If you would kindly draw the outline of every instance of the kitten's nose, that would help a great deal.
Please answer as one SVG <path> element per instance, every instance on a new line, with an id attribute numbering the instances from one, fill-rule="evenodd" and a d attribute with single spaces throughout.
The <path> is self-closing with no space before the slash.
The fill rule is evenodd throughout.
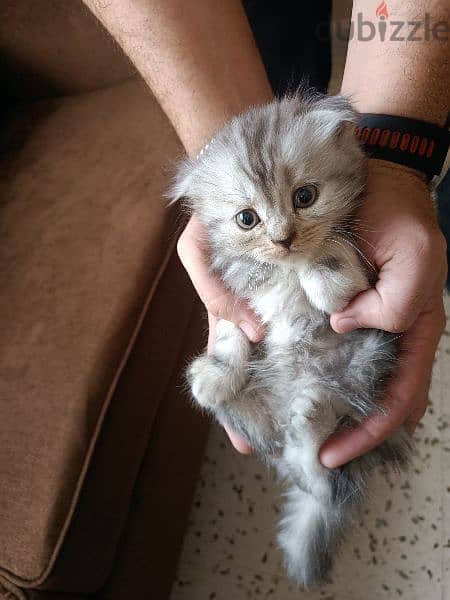
<path id="1" fill-rule="evenodd" d="M 294 238 L 294 233 L 291 233 L 287 238 L 280 240 L 274 240 L 272 241 L 276 244 L 278 244 L 286 248 L 287 249 L 289 249 L 291 245 Z"/>

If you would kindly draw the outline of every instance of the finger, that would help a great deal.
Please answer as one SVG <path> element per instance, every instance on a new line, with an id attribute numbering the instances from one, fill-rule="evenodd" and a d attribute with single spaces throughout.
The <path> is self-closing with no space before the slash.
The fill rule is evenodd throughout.
<path id="1" fill-rule="evenodd" d="M 248 443 L 243 438 L 228 427 L 228 426 L 224 425 L 224 428 L 232 444 L 236 450 L 242 454 L 248 455 L 252 453 L 252 449 Z"/>
<path id="2" fill-rule="evenodd" d="M 264 328 L 247 303 L 228 290 L 223 284 L 218 277 L 211 274 L 208 254 L 206 249 L 202 225 L 196 218 L 192 217 L 180 238 L 177 247 L 180 258 L 185 268 L 188 273 L 197 292 L 209 312 L 218 317 L 232 322 L 241 328 L 250 340 L 254 342 L 260 341 L 264 335 Z"/>
<path id="3" fill-rule="evenodd" d="M 207 347 L 208 353 L 211 353 L 214 346 L 216 326 L 217 324 L 217 319 L 215 316 L 208 312 L 208 342 Z"/>
<path id="4" fill-rule="evenodd" d="M 406 421 L 404 425 L 406 429 L 411 436 L 413 435 L 416 429 L 418 424 L 422 419 L 426 413 L 429 402 L 428 389 L 427 392 L 423 394 L 419 401 L 418 400 L 417 406 Z"/>
<path id="5" fill-rule="evenodd" d="M 338 333 L 346 333 L 358 328 L 374 328 L 396 333 L 407 331 L 417 319 L 432 291 L 429 284 L 430 275 L 428 263 L 418 260 L 413 264 L 414 258 L 413 253 L 409 256 L 396 255 L 382 267 L 375 287 L 361 293 L 349 304 L 345 310 L 332 315 L 330 322 L 333 329 Z M 437 287 L 441 286 L 440 268 L 436 273 L 432 286 Z"/>
<path id="6" fill-rule="evenodd" d="M 321 448 L 319 456 L 323 465 L 330 468 L 335 468 L 375 448 L 401 426 L 416 409 L 418 402 L 422 407 L 423 397 L 427 395 L 435 351 L 445 322 L 443 314 L 443 307 L 439 306 L 435 310 L 423 313 L 419 317 L 411 331 L 405 334 L 397 372 L 387 391 L 384 404 L 385 412 L 370 417 L 352 429 L 339 432 L 331 436 Z"/>
<path id="7" fill-rule="evenodd" d="M 235 295 L 224 288 L 220 282 L 217 287 L 211 279 L 208 284 L 208 291 L 206 296 L 199 294 L 208 311 L 216 317 L 222 319 L 232 322 L 240 328 L 252 342 L 257 342 L 263 339 L 265 331 L 263 325 L 259 322 L 257 317 L 245 301 L 241 300 Z M 214 296 L 214 292 L 220 295 Z"/>

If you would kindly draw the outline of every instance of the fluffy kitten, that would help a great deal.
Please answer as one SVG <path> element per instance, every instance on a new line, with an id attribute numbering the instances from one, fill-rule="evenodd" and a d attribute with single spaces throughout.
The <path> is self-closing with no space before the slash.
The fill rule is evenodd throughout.
<path id="1" fill-rule="evenodd" d="M 375 465 L 389 463 L 399 468 L 407 464 L 410 447 L 408 436 L 402 429 L 376 450 L 336 470 L 325 469 L 318 460 L 318 449 L 331 433 L 381 409 L 377 403 L 395 366 L 396 346 L 393 335 L 374 330 L 359 330 L 342 336 L 330 328 L 329 314 L 344 308 L 350 299 L 370 285 L 353 233 L 355 212 L 360 202 L 366 179 L 366 159 L 353 134 L 354 113 L 345 98 L 302 93 L 251 110 L 229 121 L 197 159 L 185 161 L 179 168 L 172 196 L 185 199 L 207 231 L 213 269 L 234 292 L 248 300 L 268 329 L 264 342 L 252 345 L 238 327 L 222 319 L 218 324 L 214 349 L 194 360 L 187 371 L 192 393 L 198 404 L 242 435 L 259 454 L 277 469 L 287 486 L 286 501 L 278 539 L 289 575 L 308 588 L 326 579 L 334 553 L 364 498 L 368 476 Z"/>

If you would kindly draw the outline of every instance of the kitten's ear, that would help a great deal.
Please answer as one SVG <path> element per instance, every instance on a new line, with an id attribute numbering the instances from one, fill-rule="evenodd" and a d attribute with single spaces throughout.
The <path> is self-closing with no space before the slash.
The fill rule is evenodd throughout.
<path id="1" fill-rule="evenodd" d="M 354 136 L 355 127 L 358 119 L 356 113 L 347 99 L 342 96 L 321 97 L 312 107 L 309 117 L 313 120 L 317 137 L 324 139 L 332 139 L 337 142 L 344 141 Z"/>
<path id="2" fill-rule="evenodd" d="M 194 166 L 194 162 L 190 159 L 186 159 L 178 165 L 172 185 L 166 195 L 170 199 L 169 206 L 179 201 L 183 201 L 189 208 L 192 208 L 192 186 Z"/>

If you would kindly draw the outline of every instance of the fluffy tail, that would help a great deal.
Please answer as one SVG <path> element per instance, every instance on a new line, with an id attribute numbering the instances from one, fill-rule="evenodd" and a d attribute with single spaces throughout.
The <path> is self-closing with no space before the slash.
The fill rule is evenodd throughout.
<path id="1" fill-rule="evenodd" d="M 278 537 L 279 544 L 284 554 L 285 564 L 289 577 L 306 588 L 311 588 L 326 581 L 332 565 L 332 558 L 339 546 L 350 520 L 350 513 L 338 505 L 327 504 L 294 485 L 286 494 L 285 515 L 280 524 L 280 531 Z"/>
<path id="2" fill-rule="evenodd" d="M 284 554 L 286 568 L 289 576 L 305 588 L 312 588 L 327 580 L 332 564 L 332 559 L 349 528 L 357 515 L 365 497 L 368 480 L 373 468 L 378 464 L 388 465 L 396 470 L 403 470 L 408 466 L 411 450 L 411 441 L 402 429 L 389 440 L 373 451 L 345 465 L 339 469 L 329 470 L 324 494 L 319 498 L 294 483 L 286 494 L 286 501 L 278 538 L 279 544 Z"/>

